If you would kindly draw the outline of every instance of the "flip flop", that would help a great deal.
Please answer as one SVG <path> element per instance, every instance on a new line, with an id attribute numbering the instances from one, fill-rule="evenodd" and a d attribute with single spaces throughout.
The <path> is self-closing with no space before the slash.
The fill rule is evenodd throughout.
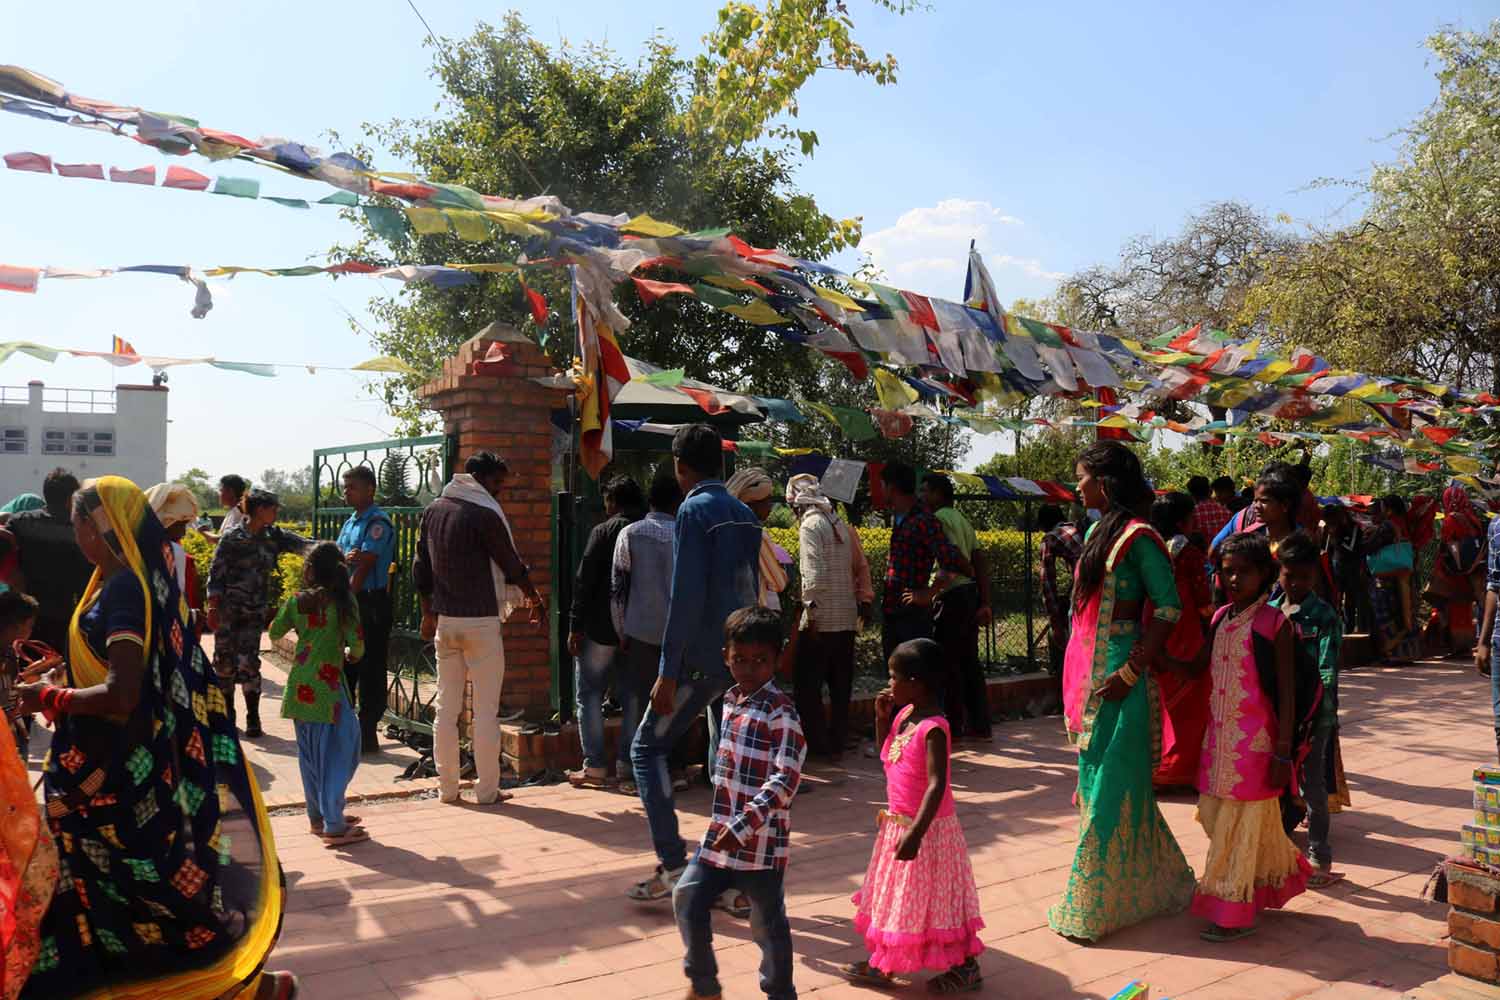
<path id="1" fill-rule="evenodd" d="M 671 898 L 677 882 L 686 868 L 678 869 L 675 873 L 668 871 L 659 864 L 655 873 L 651 878 L 633 885 L 627 894 L 630 899 L 640 902 L 651 902 Z"/>
<path id="2" fill-rule="evenodd" d="M 713 907 L 722 910 L 737 919 L 747 919 L 751 912 L 751 907 L 747 897 L 742 892 L 730 891 L 720 895 L 714 902 Z M 727 897 L 733 901 L 726 902 Z"/>
<path id="3" fill-rule="evenodd" d="M 346 813 L 345 818 L 346 826 L 355 826 L 360 824 L 362 817 L 355 815 Z M 323 835 L 324 828 L 324 822 L 320 821 L 316 823 L 310 823 L 310 831 L 314 834 L 319 836 Z"/>
<path id="4" fill-rule="evenodd" d="M 1307 884 L 1308 889 L 1323 889 L 1342 881 L 1347 877 L 1345 873 L 1324 872 L 1316 871 L 1309 878 Z"/>
<path id="5" fill-rule="evenodd" d="M 475 805 L 493 805 L 505 802 L 514 798 L 514 794 L 500 790 L 494 798 L 485 801 L 475 800 Z"/>
<path id="6" fill-rule="evenodd" d="M 351 826 L 341 835 L 323 835 L 325 847 L 331 849 L 342 847 L 370 840 L 370 834 L 362 827 Z"/>
<path id="7" fill-rule="evenodd" d="M 1237 928 L 1226 928 L 1214 925 L 1200 932 L 1200 938 L 1211 943 L 1228 943 L 1248 937 L 1256 933 L 1257 928 L 1253 926 Z"/>

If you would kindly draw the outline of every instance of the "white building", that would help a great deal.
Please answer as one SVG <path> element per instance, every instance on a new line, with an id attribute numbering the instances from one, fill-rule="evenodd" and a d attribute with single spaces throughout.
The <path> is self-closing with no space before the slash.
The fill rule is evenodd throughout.
<path id="1" fill-rule="evenodd" d="M 122 385 L 113 390 L 50 388 L 35 380 L 26 386 L 0 386 L 0 504 L 22 492 L 41 494 L 43 480 L 52 469 L 61 466 L 72 472 L 81 481 L 105 475 L 123 475 L 144 489 L 166 480 L 167 405 L 168 391 L 165 386 Z"/>

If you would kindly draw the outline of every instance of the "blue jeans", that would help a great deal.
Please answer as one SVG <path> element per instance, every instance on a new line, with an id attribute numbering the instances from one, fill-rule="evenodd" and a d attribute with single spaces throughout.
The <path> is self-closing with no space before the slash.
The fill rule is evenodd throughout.
<path id="1" fill-rule="evenodd" d="M 797 995 L 793 982 L 793 942 L 784 903 L 784 872 L 776 870 L 749 870 L 725 869 L 705 864 L 696 857 L 676 885 L 673 896 L 674 915 L 685 946 L 684 970 L 695 994 L 712 997 L 721 993 L 717 963 L 713 952 L 711 910 L 715 901 L 730 888 L 744 893 L 751 906 L 750 922 L 752 937 L 761 949 L 760 986 L 770 1000 L 795 1000 Z"/>
<path id="2" fill-rule="evenodd" d="M 687 863 L 686 845 L 679 832 L 668 759 L 673 748 L 709 704 L 727 690 L 732 681 L 720 666 L 713 675 L 681 676 L 675 694 L 674 711 L 662 717 L 648 703 L 631 747 L 634 776 L 647 817 L 654 849 L 661 864 L 669 870 L 679 869 Z M 711 714 L 708 718 L 710 745 L 716 745 L 720 720 Z"/>
<path id="3" fill-rule="evenodd" d="M 606 688 L 620 658 L 618 646 L 603 645 L 585 637 L 582 643 L 579 656 L 575 659 L 575 689 L 576 709 L 584 766 L 588 768 L 605 768 L 607 764 L 604 746 L 604 730 L 602 703 Z M 625 711 L 619 738 L 617 761 L 628 761 L 632 735 L 629 724 L 633 716 L 638 718 L 639 705 L 634 686 L 617 684 L 617 694 Z"/>
<path id="4" fill-rule="evenodd" d="M 1490 680 L 1492 699 L 1492 707 L 1497 746 L 1500 746 L 1500 640 L 1500 636 L 1496 636 L 1491 645 L 1491 663 Z M 1500 626 L 1500 616 L 1497 616 L 1497 626 Z"/>
<path id="5" fill-rule="evenodd" d="M 1302 768 L 1302 796 L 1308 808 L 1308 852 L 1310 860 L 1319 867 L 1331 866 L 1333 857 L 1329 836 L 1330 825 L 1328 775 L 1331 765 L 1329 756 L 1335 731 L 1333 725 L 1320 725 L 1313 730 L 1309 751 Z"/>

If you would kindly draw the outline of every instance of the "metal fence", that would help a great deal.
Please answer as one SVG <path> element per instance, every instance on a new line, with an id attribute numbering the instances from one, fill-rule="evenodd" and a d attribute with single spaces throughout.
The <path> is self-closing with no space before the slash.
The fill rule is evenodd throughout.
<path id="1" fill-rule="evenodd" d="M 419 633 L 421 610 L 409 570 L 415 553 L 422 514 L 428 504 L 439 495 L 451 472 L 454 448 L 450 437 L 435 435 L 318 449 L 313 452 L 313 497 L 312 536 L 319 539 L 335 539 L 352 510 L 343 500 L 342 475 L 360 465 L 376 473 L 378 503 L 392 521 L 396 537 L 396 553 L 390 576 L 394 617 L 389 663 L 390 691 L 395 692 L 394 707 L 387 708 L 386 721 L 405 733 L 431 738 L 431 707 L 435 696 L 435 662 L 431 644 L 422 641 Z"/>

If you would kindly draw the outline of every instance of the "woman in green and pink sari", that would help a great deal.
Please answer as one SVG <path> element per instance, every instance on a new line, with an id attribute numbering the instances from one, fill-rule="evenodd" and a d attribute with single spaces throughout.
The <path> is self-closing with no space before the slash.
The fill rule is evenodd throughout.
<path id="1" fill-rule="evenodd" d="M 1064 662 L 1063 693 L 1067 730 L 1079 753 L 1078 803 L 1081 818 L 1079 843 L 1065 894 L 1048 912 L 1051 929 L 1070 938 L 1093 940 L 1148 918 L 1185 910 L 1193 897 L 1195 877 L 1156 804 L 1151 777 L 1160 751 L 1159 698 L 1148 668 L 1158 660 L 1181 608 L 1173 569 L 1164 541 L 1137 512 L 1153 497 L 1136 456 L 1122 445 L 1105 441 L 1089 447 L 1078 459 L 1079 490 L 1085 505 L 1104 514 L 1089 532 L 1075 574 L 1072 630 Z M 1155 610 L 1143 621 L 1147 601 Z"/>

